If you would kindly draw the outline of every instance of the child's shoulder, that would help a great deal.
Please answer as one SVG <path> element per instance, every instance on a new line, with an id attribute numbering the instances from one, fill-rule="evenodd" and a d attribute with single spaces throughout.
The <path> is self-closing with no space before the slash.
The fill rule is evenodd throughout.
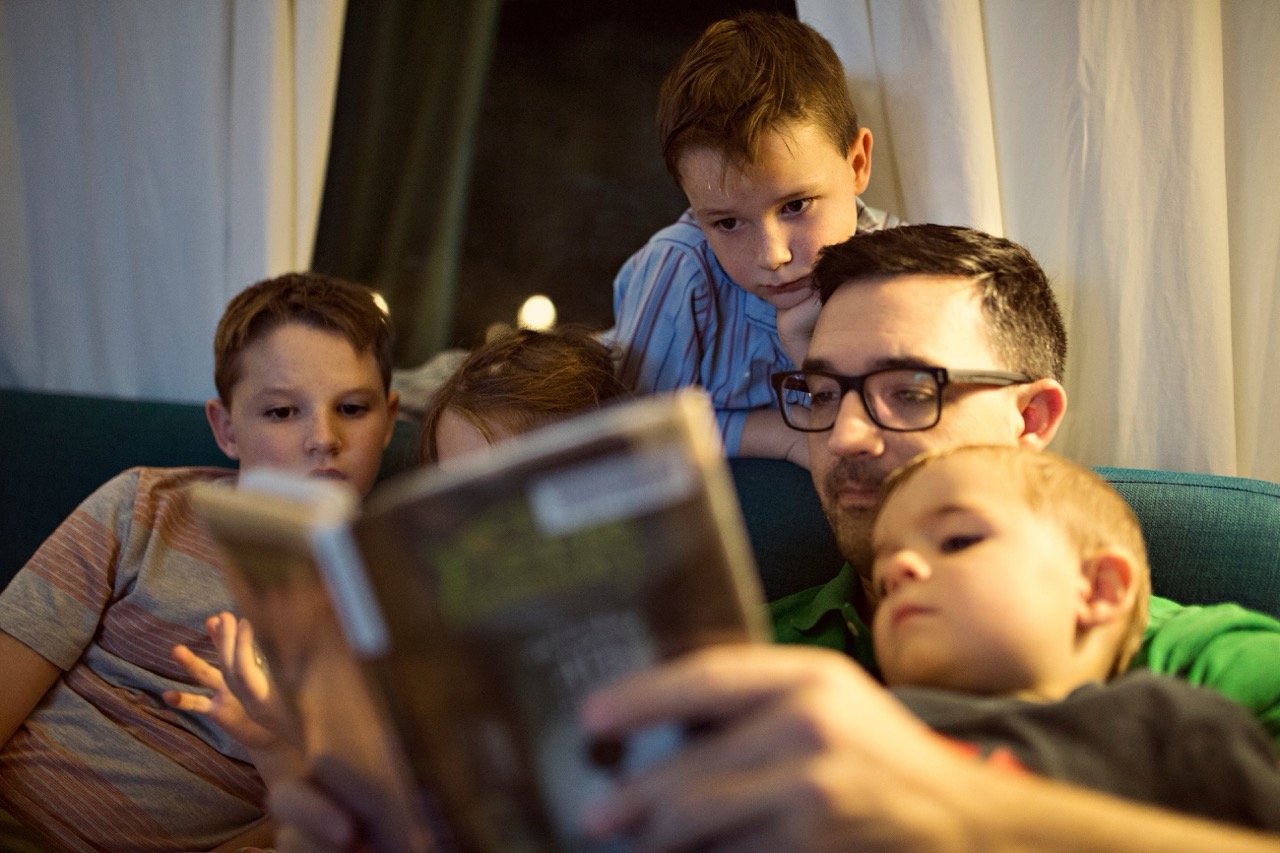
<path id="1" fill-rule="evenodd" d="M 170 468 L 138 466 L 124 470 L 106 482 L 85 499 L 77 511 L 106 523 L 112 518 L 130 517 L 149 525 L 155 525 L 162 518 L 186 524 L 193 518 L 187 498 L 187 489 L 194 482 L 225 482 L 233 484 L 238 476 L 238 471 L 230 468 L 208 467 L 180 467 Z"/>
<path id="2" fill-rule="evenodd" d="M 710 251 L 707 240 L 690 209 L 686 209 L 675 221 L 655 231 L 641 250 L 657 247 L 667 249 L 679 247 L 695 251 Z"/>
<path id="3" fill-rule="evenodd" d="M 614 281 L 615 296 L 620 304 L 614 307 L 626 315 L 656 300 L 676 306 L 682 311 L 688 308 L 691 299 L 700 304 L 716 299 L 733 299 L 742 293 L 723 270 L 691 212 L 687 211 L 675 222 L 658 230 L 628 260 L 620 269 Z"/>

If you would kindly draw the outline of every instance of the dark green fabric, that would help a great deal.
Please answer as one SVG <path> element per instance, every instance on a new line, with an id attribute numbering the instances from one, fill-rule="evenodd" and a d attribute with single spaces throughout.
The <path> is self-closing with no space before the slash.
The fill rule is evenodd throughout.
<path id="1" fill-rule="evenodd" d="M 856 576 L 851 566 L 846 562 L 835 578 L 823 585 L 804 590 L 771 602 L 768 606 L 776 643 L 817 645 L 845 652 L 871 672 L 879 671 L 875 661 L 871 630 L 862 621 L 851 603 L 855 590 Z"/>
<path id="2" fill-rule="evenodd" d="M 784 460 L 751 458 L 732 458 L 729 462 L 767 600 L 772 601 L 798 591 L 826 583 L 838 572 L 844 561 L 824 516 L 810 476 L 806 469 Z"/>

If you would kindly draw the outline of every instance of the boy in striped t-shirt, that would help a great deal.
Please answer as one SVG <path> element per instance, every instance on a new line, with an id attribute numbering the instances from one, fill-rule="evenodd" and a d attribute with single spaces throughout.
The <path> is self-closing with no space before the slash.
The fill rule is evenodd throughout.
<path id="1" fill-rule="evenodd" d="M 0 694 L 0 850 L 188 850 L 270 842 L 263 783 L 250 754 L 205 717 L 165 706 L 164 692 L 191 690 L 196 683 L 170 653 L 174 645 L 187 645 L 212 664 L 218 657 L 204 630 L 207 615 L 232 608 L 216 545 L 194 515 L 185 493 L 193 481 L 236 483 L 237 471 L 219 468 L 133 468 L 112 479 L 82 503 L 45 542 L 0 596 L 0 668 L 7 684 Z M 285 275 L 255 284 L 230 301 L 215 335 L 215 381 L 219 396 L 205 407 L 218 446 L 244 470 L 271 466 L 340 481 L 362 494 L 372 486 L 393 428 L 399 398 L 390 390 L 391 336 L 389 321 L 366 287 L 309 273 Z"/>

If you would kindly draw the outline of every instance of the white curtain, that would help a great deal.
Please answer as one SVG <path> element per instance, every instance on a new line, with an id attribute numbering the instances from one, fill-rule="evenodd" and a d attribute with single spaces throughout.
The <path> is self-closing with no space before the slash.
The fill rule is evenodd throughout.
<path id="1" fill-rule="evenodd" d="M 1280 447 L 1272 428 L 1280 419 L 1280 397 L 1270 384 L 1280 372 L 1280 342 L 1272 333 L 1280 321 L 1280 54 L 1280 3 L 1269 0 L 798 0 L 799 15 L 830 38 L 847 66 L 856 103 L 875 139 L 869 201 L 916 221 L 967 224 L 1007 236 L 1029 247 L 1051 275 L 1067 316 L 1071 345 L 1068 371 L 1069 417 L 1053 448 L 1082 462 L 1244 475 L 1280 481 Z"/>
<path id="2" fill-rule="evenodd" d="M 345 0 L 3 0 L 0 4 L 0 386 L 196 401 L 213 394 L 211 341 L 217 320 L 228 299 L 252 281 L 310 264 L 328 148 Z"/>
<path id="3" fill-rule="evenodd" d="M 1280 2 L 1265 0 L 799 0 L 799 13 L 832 40 L 848 67 L 857 104 L 876 137 L 869 202 L 916 220 L 969 224 L 1011 237 L 1031 248 L 1053 278 L 1068 317 L 1070 414 L 1054 448 L 1082 462 L 1240 474 L 1280 481 L 1280 447 L 1270 427 L 1280 420 L 1280 400 L 1270 382 L 1280 371 L 1280 344 L 1271 333 L 1280 319 L 1280 86 Z M 228 297 L 255 279 L 308 265 L 323 178 L 344 9 L 344 0 L 1 0 L 0 5 L 0 385 L 197 401 L 212 393 L 210 339 Z"/>

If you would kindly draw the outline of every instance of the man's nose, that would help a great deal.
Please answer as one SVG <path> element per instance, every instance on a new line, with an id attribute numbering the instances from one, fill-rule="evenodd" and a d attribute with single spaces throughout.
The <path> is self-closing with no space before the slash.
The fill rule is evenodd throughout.
<path id="1" fill-rule="evenodd" d="M 851 391 L 844 395 L 839 406 L 834 424 L 828 436 L 829 448 L 833 454 L 844 457 L 860 455 L 880 456 L 885 450 L 882 430 L 872 421 L 859 394 Z"/>

